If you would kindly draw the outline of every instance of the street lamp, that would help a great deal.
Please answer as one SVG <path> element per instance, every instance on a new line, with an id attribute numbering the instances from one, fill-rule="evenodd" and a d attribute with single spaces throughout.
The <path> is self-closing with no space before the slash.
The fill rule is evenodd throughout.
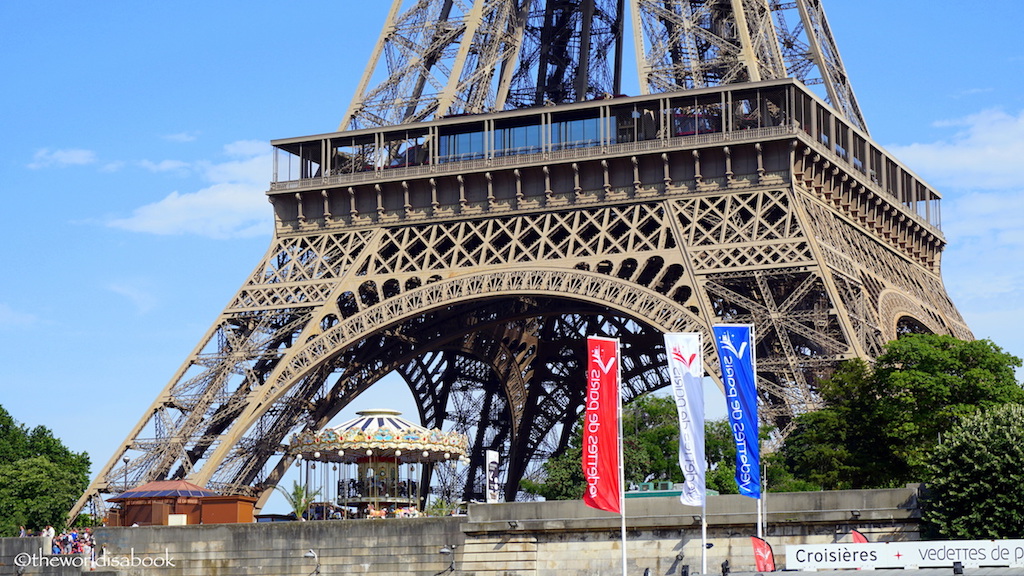
<path id="1" fill-rule="evenodd" d="M 455 571 L 455 553 L 456 545 L 448 545 L 450 546 L 445 546 L 439 550 L 439 553 L 443 555 L 450 555 L 451 557 L 450 565 L 445 569 L 435 574 L 434 576 L 440 576 L 447 573 Z"/>
<path id="2" fill-rule="evenodd" d="M 129 457 L 126 455 L 122 458 L 125 465 L 124 470 L 124 491 L 127 492 L 128 488 L 128 465 L 130 461 Z"/>
<path id="3" fill-rule="evenodd" d="M 303 556 L 306 558 L 312 558 L 315 560 L 316 564 L 314 571 L 311 574 L 311 576 L 320 574 L 320 564 L 319 560 L 318 555 L 313 549 L 309 549 Z"/>

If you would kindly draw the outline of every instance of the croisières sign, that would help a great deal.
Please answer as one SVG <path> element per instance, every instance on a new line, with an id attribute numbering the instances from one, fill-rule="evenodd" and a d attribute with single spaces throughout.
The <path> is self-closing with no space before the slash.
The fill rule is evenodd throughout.
<path id="1" fill-rule="evenodd" d="M 1024 540 L 966 540 L 962 541 L 936 541 L 802 545 L 787 545 L 786 550 L 786 570 L 812 570 L 858 568 L 932 568 L 951 567 L 956 561 L 967 567 L 1024 567 Z"/>

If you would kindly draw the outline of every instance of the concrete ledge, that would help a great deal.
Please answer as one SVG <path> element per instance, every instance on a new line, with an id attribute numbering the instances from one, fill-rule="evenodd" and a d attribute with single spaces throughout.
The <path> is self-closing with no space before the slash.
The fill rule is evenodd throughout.
<path id="1" fill-rule="evenodd" d="M 788 493 L 769 493 L 765 498 L 766 524 L 839 524 L 879 522 L 916 522 L 920 516 L 918 505 L 918 485 L 900 489 Z M 568 531 L 598 531 L 619 529 L 621 521 L 618 515 L 587 507 L 580 501 L 479 504 L 470 506 L 469 521 L 461 528 L 466 534 Z M 626 529 L 668 529 L 687 530 L 701 527 L 700 507 L 684 506 L 674 497 L 651 497 L 626 500 Z M 709 527 L 749 526 L 756 524 L 756 504 L 753 499 L 737 495 L 709 496 L 706 513 Z"/>
<path id="2" fill-rule="evenodd" d="M 95 529 L 95 536 L 107 557 L 165 557 L 173 560 L 173 566 L 99 568 L 96 572 L 112 576 L 309 576 L 317 561 L 303 556 L 310 548 L 318 553 L 321 574 L 343 574 L 432 576 L 447 569 L 454 560 L 457 573 L 463 576 L 584 576 L 616 570 L 623 557 L 619 515 L 588 508 L 579 501 L 471 505 L 466 517 L 230 524 Z M 696 575 L 706 552 L 709 572 L 718 574 L 721 563 L 728 558 L 737 576 L 755 565 L 749 536 L 754 534 L 755 501 L 739 496 L 713 496 L 707 505 L 709 549 L 701 538 L 700 509 L 681 505 L 673 496 L 626 500 L 627 531 L 625 544 L 629 574 L 678 574 L 684 564 Z M 857 528 L 873 540 L 918 540 L 917 487 L 901 489 L 781 494 L 767 494 L 767 538 L 775 549 L 777 565 L 782 566 L 786 544 L 849 542 L 850 529 Z M 19 553 L 36 553 L 47 544 L 40 538 L 0 538 L 0 576 L 18 575 L 14 560 Z M 26 566 L 23 575 L 81 576 L 83 570 L 66 567 Z M 455 555 L 440 554 L 441 548 L 454 546 Z"/>

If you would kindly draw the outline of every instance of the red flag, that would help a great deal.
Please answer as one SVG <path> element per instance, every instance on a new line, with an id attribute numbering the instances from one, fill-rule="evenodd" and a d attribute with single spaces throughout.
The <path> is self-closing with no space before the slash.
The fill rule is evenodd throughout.
<path id="1" fill-rule="evenodd" d="M 619 407 L 619 374 L 618 343 L 615 339 L 588 337 L 587 344 L 588 363 L 586 389 L 586 412 L 584 420 L 582 466 L 587 485 L 583 500 L 587 506 L 621 514 L 621 493 L 619 463 L 620 456 L 618 415 Z"/>
<path id="2" fill-rule="evenodd" d="M 753 547 L 756 567 L 756 571 L 763 572 L 771 572 L 776 570 L 774 556 L 771 546 L 764 540 L 760 538 L 752 536 L 751 539 Z"/>
<path id="3" fill-rule="evenodd" d="M 854 543 L 869 543 L 868 539 L 860 532 L 854 529 L 851 533 L 852 537 Z"/>

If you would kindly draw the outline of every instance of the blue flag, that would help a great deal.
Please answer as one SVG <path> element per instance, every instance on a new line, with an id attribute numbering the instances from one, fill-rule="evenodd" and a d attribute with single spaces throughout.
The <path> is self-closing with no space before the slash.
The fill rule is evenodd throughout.
<path id="1" fill-rule="evenodd" d="M 761 491 L 757 401 L 753 344 L 753 327 L 749 325 L 718 325 L 712 327 L 721 367 L 727 409 L 737 451 L 736 460 L 736 481 L 740 494 L 759 499 Z"/>

